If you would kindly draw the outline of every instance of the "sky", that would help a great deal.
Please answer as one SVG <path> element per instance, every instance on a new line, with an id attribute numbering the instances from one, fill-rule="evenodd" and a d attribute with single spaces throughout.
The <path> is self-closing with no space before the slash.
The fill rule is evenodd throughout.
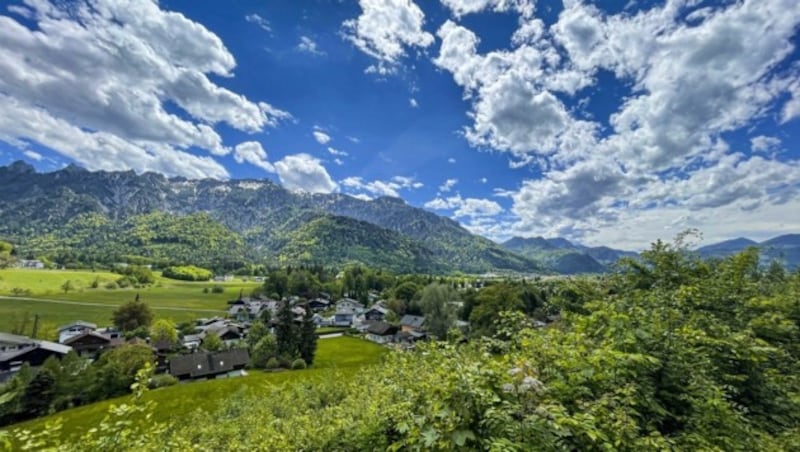
<path id="1" fill-rule="evenodd" d="M 188 0 L 102 0 L 68 1 L 0 1 L 0 165 L 23 159 L 42 171 L 54 171 L 72 162 L 92 170 L 153 171 L 186 178 L 269 179 L 296 191 L 349 194 L 366 200 L 388 195 L 454 219 L 473 232 L 501 241 L 514 236 L 563 237 L 586 244 L 641 250 L 657 238 L 668 240 L 690 227 L 701 231 L 704 244 L 742 236 L 758 240 L 800 231 L 800 9 L 796 0 L 703 1 L 533 0 L 303 0 L 207 2 Z"/>

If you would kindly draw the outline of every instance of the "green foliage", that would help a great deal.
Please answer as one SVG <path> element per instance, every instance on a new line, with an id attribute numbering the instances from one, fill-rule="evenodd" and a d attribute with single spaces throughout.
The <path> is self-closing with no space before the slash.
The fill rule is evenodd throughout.
<path id="1" fill-rule="evenodd" d="M 456 319 L 456 309 L 454 302 L 458 302 L 458 293 L 449 286 L 437 283 L 433 283 L 423 288 L 420 303 L 421 308 L 426 320 L 426 329 L 437 338 L 446 339 L 448 330 L 453 326 L 453 324 Z"/>
<path id="2" fill-rule="evenodd" d="M 69 292 L 69 291 L 73 291 L 75 290 L 75 286 L 72 280 L 66 280 L 61 286 L 61 288 L 65 294 Z"/>
<path id="3" fill-rule="evenodd" d="M 170 374 L 160 374 L 152 376 L 149 381 L 147 385 L 149 389 L 156 389 L 170 386 L 174 385 L 178 383 L 178 379 Z"/>
<path id="4" fill-rule="evenodd" d="M 250 366 L 256 368 L 273 368 L 278 367 L 277 356 L 277 346 L 275 338 L 272 334 L 267 333 L 261 337 L 250 348 Z M 275 365 L 270 366 L 270 363 L 274 361 Z"/>
<path id="5" fill-rule="evenodd" d="M 127 392 L 129 388 L 134 382 L 138 371 L 147 365 L 152 365 L 154 358 L 151 348 L 147 345 L 131 344 L 124 344 L 102 354 L 96 365 L 96 377 L 94 391 L 98 399 L 104 399 L 123 394 Z"/>
<path id="6" fill-rule="evenodd" d="M 178 340 L 178 333 L 176 329 L 175 323 L 168 319 L 161 318 L 156 320 L 150 328 L 150 338 L 153 343 L 163 341 L 172 344 L 177 344 Z"/>
<path id="7" fill-rule="evenodd" d="M 518 288 L 506 283 L 502 283 L 489 286 L 481 290 L 476 297 L 476 303 L 469 316 L 470 326 L 473 332 L 478 335 L 489 336 L 493 336 L 496 334 L 495 323 L 498 313 L 508 311 L 523 311 L 523 305 Z"/>
<path id="8" fill-rule="evenodd" d="M 276 369 L 280 367 L 280 364 L 277 358 L 273 357 L 268 359 L 265 365 L 266 370 L 267 369 Z"/>
<path id="9" fill-rule="evenodd" d="M 220 337 L 216 333 L 212 332 L 208 332 L 205 336 L 202 341 L 202 346 L 205 350 L 213 352 L 222 350 L 225 345 Z"/>
<path id="10" fill-rule="evenodd" d="M 213 277 L 213 273 L 209 270 L 191 265 L 185 266 L 173 266 L 165 268 L 162 273 L 164 277 L 178 280 L 191 281 L 208 281 Z"/>
<path id="11" fill-rule="evenodd" d="M 303 359 L 299 358 L 292 362 L 291 367 L 292 370 L 299 370 L 306 369 L 307 366 L 305 361 Z"/>
<path id="12" fill-rule="evenodd" d="M 138 300 L 138 294 L 137 299 L 122 305 L 112 313 L 112 318 L 113 324 L 120 330 L 124 332 L 133 331 L 140 328 L 149 328 L 154 316 L 148 304 Z"/>

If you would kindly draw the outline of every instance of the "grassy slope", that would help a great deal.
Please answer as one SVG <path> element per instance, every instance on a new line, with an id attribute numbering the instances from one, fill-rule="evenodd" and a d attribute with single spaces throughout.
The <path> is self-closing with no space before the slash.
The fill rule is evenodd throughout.
<path id="1" fill-rule="evenodd" d="M 54 303 L 43 301 L 16 299 L 0 299 L 0 331 L 8 331 L 16 320 L 26 312 L 40 315 L 42 322 L 60 324 L 79 319 L 104 325 L 108 324 L 112 313 L 116 306 L 131 300 L 139 293 L 142 300 L 148 302 L 158 317 L 169 318 L 177 322 L 221 314 L 227 307 L 226 301 L 236 298 L 242 289 L 246 295 L 259 284 L 240 280 L 225 283 L 176 281 L 159 277 L 156 285 L 142 289 L 104 289 L 102 282 L 117 280 L 119 275 L 106 272 L 9 269 L 0 270 L 0 296 L 9 296 L 14 287 L 31 290 L 30 298 L 46 300 L 53 299 L 87 304 Z M 67 280 L 71 280 L 79 290 L 64 294 L 60 286 Z M 209 288 L 215 285 L 221 285 L 226 289 L 222 294 L 202 293 L 203 288 Z M 88 288 L 95 278 L 99 278 L 101 285 L 99 289 Z"/>
<path id="2" fill-rule="evenodd" d="M 305 370 L 268 373 L 257 371 L 252 371 L 244 377 L 197 382 L 177 385 L 148 392 L 145 397 L 158 403 L 152 418 L 156 421 L 179 422 L 188 413 L 196 409 L 207 410 L 215 409 L 231 395 L 239 391 L 258 392 L 267 386 L 288 384 L 316 379 L 324 379 L 353 375 L 362 367 L 379 363 L 383 355 L 388 352 L 386 348 L 364 340 L 350 337 L 340 337 L 320 340 L 314 366 Z M 97 425 L 108 412 L 110 405 L 124 403 L 130 399 L 126 396 L 69 410 L 50 416 L 18 424 L 13 427 L 37 431 L 44 428 L 46 423 L 58 419 L 62 421 L 62 436 L 67 437 L 80 434 Z"/>

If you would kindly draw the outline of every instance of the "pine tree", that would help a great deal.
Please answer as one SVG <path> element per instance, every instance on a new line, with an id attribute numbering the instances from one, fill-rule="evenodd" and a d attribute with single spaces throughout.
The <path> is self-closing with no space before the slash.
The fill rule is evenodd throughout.
<path id="1" fill-rule="evenodd" d="M 275 327 L 275 331 L 278 355 L 285 358 L 290 359 L 298 356 L 297 327 L 294 323 L 294 315 L 291 310 L 291 307 L 286 300 L 277 314 L 277 324 Z"/>
<path id="2" fill-rule="evenodd" d="M 305 361 L 307 365 L 311 365 L 313 362 L 317 346 L 317 341 L 316 326 L 312 319 L 313 315 L 311 309 L 307 306 L 305 306 L 305 314 L 301 325 L 299 329 L 299 333 L 298 338 L 300 357 Z"/>

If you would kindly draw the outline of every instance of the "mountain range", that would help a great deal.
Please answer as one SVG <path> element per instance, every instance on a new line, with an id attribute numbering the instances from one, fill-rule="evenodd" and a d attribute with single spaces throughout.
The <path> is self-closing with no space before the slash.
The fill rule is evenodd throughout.
<path id="1" fill-rule="evenodd" d="M 50 173 L 39 173 L 30 165 L 20 160 L 0 169 L 0 238 L 14 243 L 21 256 L 46 258 L 65 264 L 81 265 L 118 262 L 137 262 L 164 265 L 191 263 L 218 269 L 233 269 L 252 262 L 273 265 L 317 264 L 339 266 L 354 262 L 398 272 L 464 273 L 503 272 L 580 274 L 605 272 L 620 257 L 634 257 L 638 254 L 602 246 L 589 247 L 560 238 L 513 238 L 501 244 L 472 233 L 455 221 L 409 205 L 401 199 L 386 196 L 367 201 L 342 194 L 310 194 L 290 191 L 268 180 L 230 180 L 169 178 L 157 173 L 90 171 L 73 164 Z M 780 236 L 760 243 L 742 238 L 705 246 L 696 250 L 702 257 L 724 257 L 754 245 L 761 248 L 764 261 L 778 259 L 792 269 L 800 264 L 800 234 Z"/>
<path id="2" fill-rule="evenodd" d="M 383 197 L 368 201 L 341 194 L 312 194 L 292 192 L 268 180 L 229 180 L 170 178 L 154 173 L 90 171 L 74 165 L 49 173 L 39 173 L 27 163 L 16 162 L 0 169 L 0 236 L 16 245 L 21 254 L 75 262 L 126 262 L 185 263 L 230 268 L 248 262 L 265 262 L 273 265 L 304 264 L 339 265 L 356 262 L 400 272 L 461 272 L 477 273 L 489 271 L 544 272 L 549 270 L 534 260 L 514 253 L 490 240 L 471 233 L 455 221 L 409 205 L 399 198 Z"/>

